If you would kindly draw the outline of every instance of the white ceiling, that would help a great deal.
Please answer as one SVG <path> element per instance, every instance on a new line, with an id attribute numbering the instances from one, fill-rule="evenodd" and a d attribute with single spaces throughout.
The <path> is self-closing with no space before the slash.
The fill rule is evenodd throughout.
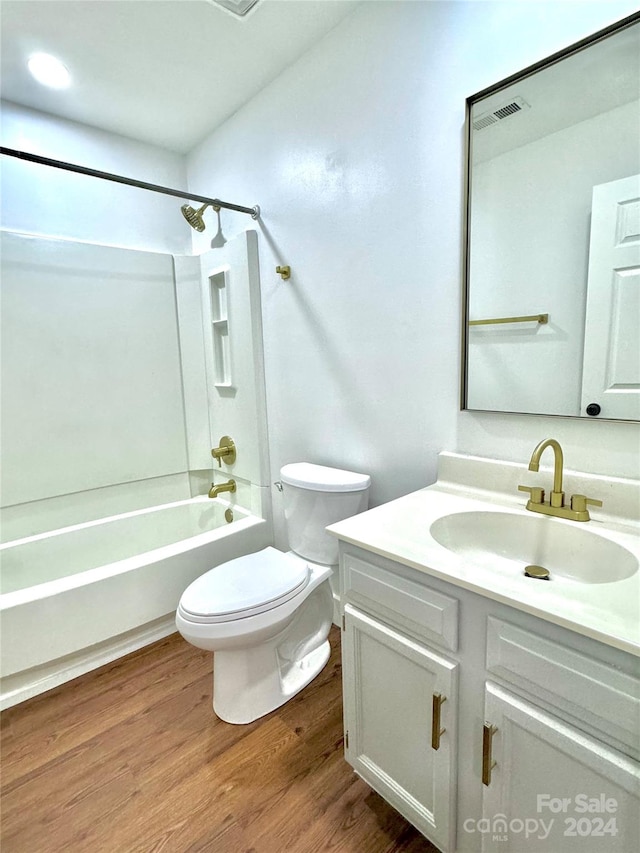
<path id="1" fill-rule="evenodd" d="M 4 99 L 179 152 L 187 152 L 333 28 L 360 3 L 356 0 L 261 0 L 246 17 L 238 18 L 207 0 L 0 0 L 1 95 Z M 50 90 L 33 81 L 26 67 L 27 56 L 36 51 L 51 53 L 63 61 L 71 72 L 74 84 L 67 90 Z"/>

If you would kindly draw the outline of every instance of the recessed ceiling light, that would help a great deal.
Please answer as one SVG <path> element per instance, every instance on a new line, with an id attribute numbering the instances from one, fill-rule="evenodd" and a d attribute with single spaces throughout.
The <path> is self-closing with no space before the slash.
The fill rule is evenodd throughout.
<path id="1" fill-rule="evenodd" d="M 70 86 L 71 78 L 69 72 L 65 65 L 54 56 L 44 53 L 35 53 L 29 58 L 27 63 L 29 70 L 33 76 L 39 83 L 52 88 L 61 89 Z"/>

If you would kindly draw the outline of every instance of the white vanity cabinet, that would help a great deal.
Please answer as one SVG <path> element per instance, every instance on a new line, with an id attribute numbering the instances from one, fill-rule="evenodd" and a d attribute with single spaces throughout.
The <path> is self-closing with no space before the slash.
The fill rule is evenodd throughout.
<path id="1" fill-rule="evenodd" d="M 483 790 L 482 814 L 488 831 L 482 833 L 482 851 L 510 851 L 532 850 L 548 853 L 563 853 L 574 850 L 596 853 L 606 850 L 627 853 L 638 849 L 640 809 L 637 766 L 633 761 L 576 728 L 490 682 L 486 687 L 483 772 L 487 774 Z"/>
<path id="2" fill-rule="evenodd" d="M 343 658 L 345 670 L 352 676 L 345 680 L 344 702 L 345 714 L 345 749 L 347 759 L 361 776 L 412 823 L 444 850 L 450 849 L 453 824 L 455 784 L 455 728 L 457 709 L 457 665 L 347 604 L 345 611 L 345 629 L 343 637 Z"/>
<path id="3" fill-rule="evenodd" d="M 342 575 L 346 589 L 343 617 L 343 655 L 346 758 L 363 778 L 415 826 L 444 851 L 454 850 L 455 825 L 458 663 L 443 653 L 443 649 L 454 650 L 457 645 L 457 602 L 354 554 L 345 554 Z"/>
<path id="4" fill-rule="evenodd" d="M 490 679 L 485 684 L 483 739 L 483 818 L 494 825 L 496 815 L 510 815 L 506 832 L 484 832 L 482 850 L 516 852 L 526 847 L 527 825 L 530 837 L 528 849 L 556 853 L 577 849 L 591 853 L 608 850 L 620 853 L 638 849 L 640 841 L 640 770 L 637 760 L 640 743 L 640 683 L 636 677 L 580 651 L 514 624 L 518 612 L 511 611 L 508 622 L 489 614 L 486 620 L 486 671 L 489 678 L 501 680 L 501 685 Z M 535 628 L 545 631 L 545 623 L 538 623 Z"/>
<path id="5" fill-rule="evenodd" d="M 341 540 L 341 588 L 343 619 L 343 672 L 345 707 L 345 757 L 359 774 L 442 851 L 568 853 L 572 851 L 627 853 L 640 849 L 640 683 L 637 657 L 408 566 Z"/>

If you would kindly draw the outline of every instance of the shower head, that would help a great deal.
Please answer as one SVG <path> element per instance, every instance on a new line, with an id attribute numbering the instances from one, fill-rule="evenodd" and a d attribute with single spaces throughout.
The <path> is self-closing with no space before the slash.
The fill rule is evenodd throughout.
<path id="1" fill-rule="evenodd" d="M 209 206 L 211 206 L 210 203 L 206 203 L 196 210 L 188 204 L 181 205 L 181 211 L 184 217 L 191 227 L 200 232 L 204 231 L 206 226 L 203 220 L 203 211 Z"/>

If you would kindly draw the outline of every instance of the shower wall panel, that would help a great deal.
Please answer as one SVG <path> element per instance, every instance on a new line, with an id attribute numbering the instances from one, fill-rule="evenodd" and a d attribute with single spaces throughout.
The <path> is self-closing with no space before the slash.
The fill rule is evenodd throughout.
<path id="1" fill-rule="evenodd" d="M 6 506 L 174 474 L 187 471 L 186 437 L 172 256 L 168 255 L 7 233 L 2 233 L 2 482 L 2 505 Z"/>

